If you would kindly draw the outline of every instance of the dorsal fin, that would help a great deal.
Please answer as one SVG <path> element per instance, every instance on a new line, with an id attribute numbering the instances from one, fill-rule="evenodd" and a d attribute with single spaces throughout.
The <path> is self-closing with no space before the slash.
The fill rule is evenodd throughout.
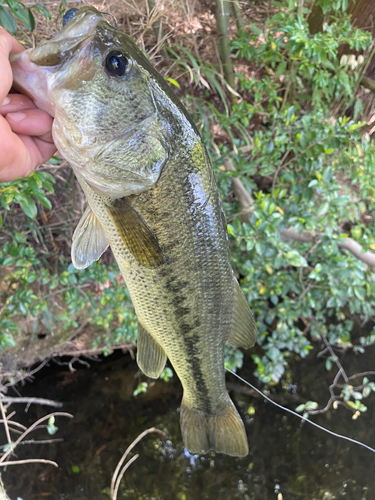
<path id="1" fill-rule="evenodd" d="M 254 318 L 244 295 L 236 279 L 234 277 L 234 286 L 235 304 L 233 322 L 231 331 L 227 340 L 227 343 L 235 347 L 240 347 L 246 349 L 248 349 L 254 345 L 257 337 L 257 330 Z"/>
<path id="2" fill-rule="evenodd" d="M 115 199 L 112 204 L 107 206 L 108 212 L 119 233 L 122 240 L 128 250 L 136 259 L 140 263 L 146 267 L 151 268 L 157 267 L 164 262 L 164 256 L 158 241 L 154 234 L 140 214 L 135 210 L 126 202 L 125 198 Z"/>
<path id="3" fill-rule="evenodd" d="M 98 220 L 93 213 L 90 208 L 87 208 L 80 220 L 73 234 L 71 254 L 73 265 L 78 269 L 83 269 L 89 266 L 92 262 L 97 261 L 108 247 L 109 243 L 104 231 Z"/>
<path id="4" fill-rule="evenodd" d="M 147 376 L 151 378 L 158 378 L 164 369 L 167 357 L 163 350 L 143 326 L 138 321 L 137 359 L 137 363 L 139 367 L 145 374 Z"/>

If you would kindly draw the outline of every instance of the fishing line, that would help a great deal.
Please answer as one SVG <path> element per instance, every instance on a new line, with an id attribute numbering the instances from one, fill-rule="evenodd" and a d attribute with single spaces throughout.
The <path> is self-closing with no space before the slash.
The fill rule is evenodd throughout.
<path id="1" fill-rule="evenodd" d="M 375 449 L 374 449 L 367 445 L 363 443 L 349 437 L 336 433 L 325 428 L 319 425 L 305 417 L 300 415 L 294 411 L 283 406 L 275 402 L 264 394 L 264 393 L 238 375 L 238 374 L 227 368 L 225 369 L 241 381 L 247 385 L 254 390 L 268 401 L 277 407 L 285 411 L 314 426 L 321 430 L 325 431 L 325 432 L 330 434 L 335 437 L 346 440 L 355 444 L 357 444 L 369 450 L 375 454 Z"/>

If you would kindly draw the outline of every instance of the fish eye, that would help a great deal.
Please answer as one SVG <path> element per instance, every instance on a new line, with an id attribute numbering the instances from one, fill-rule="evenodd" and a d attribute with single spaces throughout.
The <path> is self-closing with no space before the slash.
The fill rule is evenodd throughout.
<path id="1" fill-rule="evenodd" d="M 78 11 L 78 9 L 76 8 L 72 8 L 65 12 L 65 13 L 63 17 L 62 24 L 63 27 L 73 18 Z"/>
<path id="2" fill-rule="evenodd" d="M 112 51 L 106 56 L 105 66 L 108 73 L 113 76 L 123 76 L 125 73 L 129 65 L 129 61 L 125 55 L 121 53 L 116 51 Z"/>

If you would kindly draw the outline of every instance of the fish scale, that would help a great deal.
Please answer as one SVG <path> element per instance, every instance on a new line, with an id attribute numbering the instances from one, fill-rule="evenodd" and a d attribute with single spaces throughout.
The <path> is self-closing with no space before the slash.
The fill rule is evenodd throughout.
<path id="1" fill-rule="evenodd" d="M 65 28 L 50 41 L 44 41 L 38 47 L 14 56 L 12 62 L 16 86 L 32 96 L 37 105 L 54 115 L 53 137 L 60 152 L 70 163 L 87 198 L 88 206 L 73 235 L 72 262 L 80 270 L 100 258 L 109 244 L 113 252 L 130 293 L 138 319 L 137 363 L 147 376 L 158 378 L 169 358 L 183 386 L 183 397 L 180 414 L 182 435 L 185 445 L 190 452 L 206 453 L 209 449 L 239 457 L 249 453 L 245 428 L 225 388 L 224 343 L 248 349 L 256 340 L 256 326 L 250 310 L 231 269 L 225 217 L 210 162 L 201 138 L 188 113 L 166 83 L 131 39 L 108 24 L 94 7 L 82 7 L 64 20 Z"/>

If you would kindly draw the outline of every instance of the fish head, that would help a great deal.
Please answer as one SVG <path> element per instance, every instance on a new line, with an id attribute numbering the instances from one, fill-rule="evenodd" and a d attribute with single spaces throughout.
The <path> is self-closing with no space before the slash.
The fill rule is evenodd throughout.
<path id="1" fill-rule="evenodd" d="M 33 99 L 37 106 L 54 116 L 53 135 L 58 150 L 70 163 L 77 175 L 82 177 L 97 193 L 116 198 L 136 194 L 155 185 L 168 155 L 164 133 L 151 82 L 162 79 L 132 39 L 109 24 L 98 10 L 90 6 L 70 10 L 64 17 L 62 30 L 50 40 L 44 41 L 37 47 L 11 57 L 15 88 Z"/>

